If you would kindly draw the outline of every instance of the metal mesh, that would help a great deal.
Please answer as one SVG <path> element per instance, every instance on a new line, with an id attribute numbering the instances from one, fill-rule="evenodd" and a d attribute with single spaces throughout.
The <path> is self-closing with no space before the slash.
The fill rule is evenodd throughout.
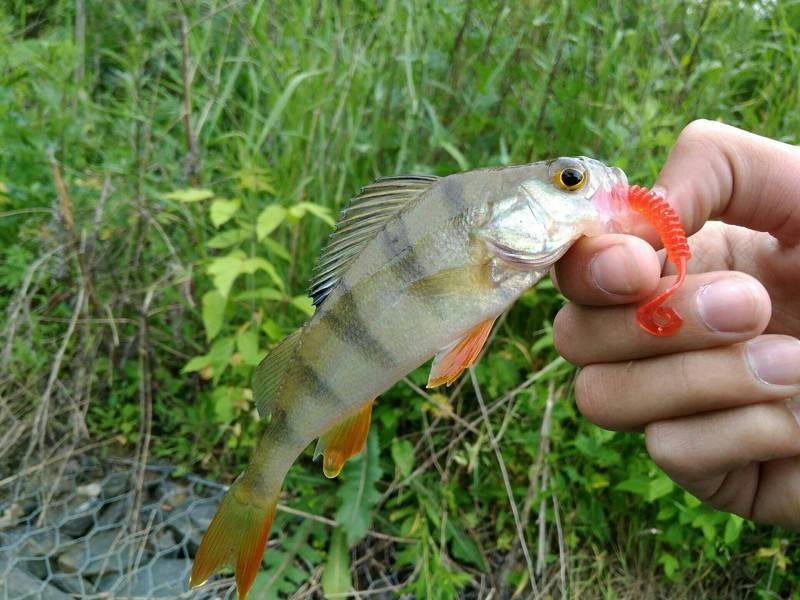
<path id="1" fill-rule="evenodd" d="M 234 598 L 235 594 L 231 577 L 220 579 L 192 592 L 187 591 L 191 560 L 224 492 L 223 486 L 191 476 L 173 477 L 171 468 L 114 461 L 102 465 L 97 460 L 84 457 L 67 463 L 58 476 L 39 474 L 8 482 L 0 491 L 0 600 L 95 598 Z"/>

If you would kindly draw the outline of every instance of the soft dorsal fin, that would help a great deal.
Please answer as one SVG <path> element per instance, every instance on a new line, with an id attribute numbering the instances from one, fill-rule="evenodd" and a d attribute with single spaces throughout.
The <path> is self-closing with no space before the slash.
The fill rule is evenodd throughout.
<path id="1" fill-rule="evenodd" d="M 383 177 L 364 187 L 343 211 L 334 232 L 330 237 L 317 262 L 309 288 L 309 294 L 315 306 L 319 306 L 335 286 L 350 263 L 374 236 L 385 227 L 386 223 L 411 201 L 431 187 L 439 178 L 435 176 L 421 175 Z"/>
<path id="2" fill-rule="evenodd" d="M 253 379 L 254 399 L 259 415 L 263 418 L 271 414 L 281 386 L 283 382 L 291 360 L 296 354 L 302 334 L 302 327 L 292 333 L 274 347 L 255 369 Z"/>

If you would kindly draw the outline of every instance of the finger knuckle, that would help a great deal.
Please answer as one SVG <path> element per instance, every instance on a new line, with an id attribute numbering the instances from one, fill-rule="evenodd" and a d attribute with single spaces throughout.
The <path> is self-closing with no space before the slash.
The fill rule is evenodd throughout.
<path id="1" fill-rule="evenodd" d="M 692 479 L 697 475 L 696 468 L 695 453 L 692 448 L 691 443 L 682 433 L 681 429 L 666 421 L 650 423 L 645 430 L 645 440 L 648 453 L 656 464 L 668 474 L 686 479 Z"/>
<path id="2" fill-rule="evenodd" d="M 579 337 L 576 333 L 577 324 L 574 305 L 567 303 L 557 314 L 553 323 L 553 338 L 554 346 L 561 356 L 571 363 L 578 366 L 582 366 L 583 362 L 579 346 L 576 341 Z"/>
<path id="3" fill-rule="evenodd" d="M 575 395 L 577 408 L 586 419 L 595 424 L 601 426 L 605 426 L 607 417 L 605 395 L 599 367 L 589 365 L 581 370 L 576 380 Z"/>

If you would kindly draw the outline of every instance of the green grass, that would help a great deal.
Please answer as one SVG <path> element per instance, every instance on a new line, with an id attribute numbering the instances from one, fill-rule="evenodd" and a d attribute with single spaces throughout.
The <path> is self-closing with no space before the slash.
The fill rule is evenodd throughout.
<path id="1" fill-rule="evenodd" d="M 359 187 L 379 175 L 413 172 L 444 174 L 480 166 L 513 164 L 560 155 L 586 154 L 623 167 L 633 182 L 651 183 L 682 126 L 697 117 L 717 119 L 792 143 L 800 143 L 800 2 L 497 3 L 491 2 L 223 2 L 41 2 L 5 2 L 0 10 L 0 304 L 7 315 L 0 344 L 0 459 L 11 468 L 90 441 L 113 440 L 116 452 L 136 452 L 229 481 L 242 468 L 258 434 L 248 387 L 254 361 L 306 318 L 305 283 L 330 227 L 327 221 Z M 640 436 L 603 432 L 579 418 L 570 392 L 574 371 L 557 360 L 548 326 L 563 300 L 545 283 L 524 296 L 504 320 L 475 374 L 489 406 L 546 366 L 550 369 L 491 414 L 490 423 L 499 442 L 533 562 L 542 561 L 538 585 L 549 593 L 611 597 L 789 596 L 799 588 L 797 534 L 751 524 L 704 508 L 671 484 L 647 459 Z M 379 399 L 368 457 L 347 467 L 340 483 L 326 481 L 307 456 L 294 467 L 285 486 L 287 505 L 350 525 L 348 531 L 280 512 L 262 584 L 287 593 L 321 580 L 326 590 L 336 589 L 349 564 L 358 590 L 381 574 L 419 597 L 480 596 L 492 588 L 526 596 L 528 572 L 494 451 L 468 377 L 447 396 L 423 397 L 406 381 Z M 358 491 L 347 482 L 364 472 L 374 484 L 359 515 L 347 510 Z M 213 198 L 191 203 L 175 191 L 190 187 L 211 190 Z M 49 154 L 59 161 L 68 196 L 57 196 Z M 219 277 L 232 269 L 243 271 L 223 299 Z M 541 437 L 548 398 L 552 404 L 548 440 Z M 401 538 L 362 537 L 371 517 L 370 530 Z M 417 386 L 425 382 L 424 368 L 409 377 Z M 183 117 L 188 89 L 189 132 Z"/>

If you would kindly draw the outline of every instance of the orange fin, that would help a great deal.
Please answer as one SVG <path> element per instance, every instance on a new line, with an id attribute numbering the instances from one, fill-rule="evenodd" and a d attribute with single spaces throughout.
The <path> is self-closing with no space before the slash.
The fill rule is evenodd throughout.
<path id="1" fill-rule="evenodd" d="M 371 400 L 356 413 L 346 418 L 332 428 L 319 438 L 314 455 L 314 461 L 321 455 L 323 456 L 323 471 L 326 477 L 335 478 L 341 471 L 346 461 L 362 451 L 365 445 L 370 425 L 372 407 L 375 400 Z"/>
<path id="2" fill-rule="evenodd" d="M 202 540 L 194 561 L 189 583 L 190 589 L 201 585 L 220 568 L 227 566 L 234 569 L 239 600 L 245 600 L 259 569 L 273 520 L 278 498 L 277 494 L 272 498 L 261 498 L 243 488 L 241 480 L 237 480 L 226 494 Z"/>
<path id="3" fill-rule="evenodd" d="M 427 385 L 428 388 L 436 387 L 442 384 L 451 385 L 460 375 L 464 370 L 472 365 L 480 353 L 488 337 L 496 317 L 480 323 L 461 338 L 439 351 L 434 358 Z"/>

